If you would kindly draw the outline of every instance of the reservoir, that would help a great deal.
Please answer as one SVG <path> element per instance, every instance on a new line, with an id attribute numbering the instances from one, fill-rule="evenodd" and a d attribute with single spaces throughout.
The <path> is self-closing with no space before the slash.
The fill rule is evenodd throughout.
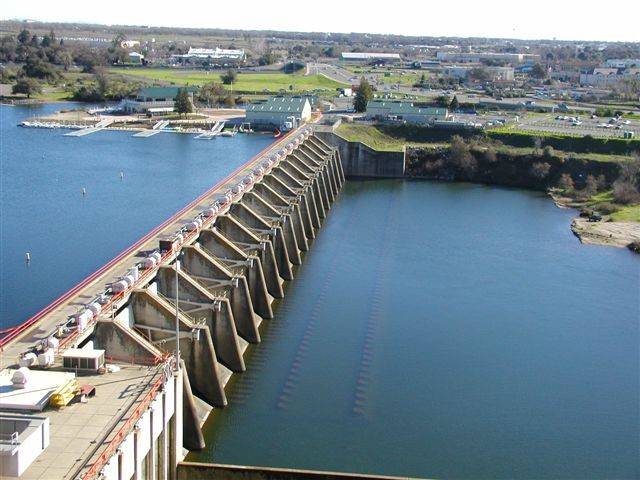
<path id="1" fill-rule="evenodd" d="M 133 138 L 133 132 L 104 131 L 77 138 L 63 136 L 68 130 L 29 129 L 16 126 L 19 122 L 35 115 L 45 115 L 61 109 L 89 108 L 85 105 L 67 103 L 25 107 L 0 106 L 1 226 L 0 329 L 21 323 L 96 270 L 271 143 L 274 138 L 262 135 L 243 135 L 206 141 L 195 140 L 192 135 L 164 133 L 148 138 Z M 31 262 L 26 265 L 25 253 L 30 252 Z"/>
<path id="2" fill-rule="evenodd" d="M 190 454 L 188 460 L 444 478 L 593 479 L 638 477 L 639 373 L 639 258 L 626 250 L 580 245 L 568 227 L 575 212 L 557 209 L 543 194 L 463 184 L 383 180 L 347 181 L 282 300 L 274 303 L 275 317 L 262 323 L 262 343 L 248 348 L 245 373 L 234 376 L 227 388 L 229 407 L 215 411 L 206 424 L 206 450 Z M 81 138 L 64 137 L 61 130 L 34 130 L 15 127 L 20 119 L 62 108 L 58 105 L 33 109 L 2 107 L 2 235 L 2 327 L 21 322 L 89 274 L 273 141 L 258 135 L 199 141 L 188 135 L 160 134 L 147 139 L 133 138 L 131 132 L 100 132 Z M 23 261 L 28 250 L 32 262 Z"/>
<path id="3" fill-rule="evenodd" d="M 638 477 L 639 375 L 639 258 L 627 250 L 581 245 L 568 229 L 573 212 L 559 209 L 543 194 L 473 185 L 388 180 L 347 182 L 271 321 L 263 329 L 263 343 L 252 348 L 245 371 L 229 387 L 229 406 L 208 419 L 206 451 L 189 455 L 188 460 L 440 478 L 598 479 Z"/>

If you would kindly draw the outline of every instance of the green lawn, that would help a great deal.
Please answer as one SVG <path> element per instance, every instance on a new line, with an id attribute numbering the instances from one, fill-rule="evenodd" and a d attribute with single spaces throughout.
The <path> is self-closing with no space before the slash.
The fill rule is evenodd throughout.
<path id="1" fill-rule="evenodd" d="M 635 205 L 630 205 L 622 207 L 617 211 L 610 215 L 610 219 L 613 221 L 630 222 L 640 222 L 640 203 Z"/>
<path id="2" fill-rule="evenodd" d="M 586 204 L 597 211 L 600 204 L 606 204 L 610 207 L 612 206 L 618 209 L 607 216 L 607 219 L 612 221 L 631 222 L 640 222 L 640 204 L 624 205 L 615 203 L 612 191 L 608 191 L 604 192 L 601 192 L 591 197 L 591 198 Z"/>
<path id="3" fill-rule="evenodd" d="M 278 93 L 281 89 L 290 92 L 308 92 L 316 90 L 333 90 L 345 85 L 321 75 L 313 75 L 307 76 L 300 74 L 268 73 L 239 73 L 237 82 L 232 85 L 225 85 L 226 88 L 238 93 L 263 93 L 266 89 L 270 93 Z M 118 74 L 156 82 L 180 85 L 203 85 L 210 82 L 221 83 L 221 72 L 208 72 L 200 70 L 191 70 L 139 68 L 133 69 L 113 68 L 108 71 L 113 74 Z"/>
<path id="4" fill-rule="evenodd" d="M 445 146 L 445 143 L 425 142 L 409 142 L 405 139 L 391 136 L 383 132 L 372 125 L 363 125 L 342 123 L 335 132 L 339 136 L 349 141 L 360 142 L 375 150 L 382 151 L 402 151 L 404 146 L 411 146 L 435 148 Z"/>
<path id="5" fill-rule="evenodd" d="M 32 98 L 45 101 L 58 101 L 71 100 L 73 95 L 69 92 L 60 90 L 44 92 L 43 93 L 34 95 Z"/>

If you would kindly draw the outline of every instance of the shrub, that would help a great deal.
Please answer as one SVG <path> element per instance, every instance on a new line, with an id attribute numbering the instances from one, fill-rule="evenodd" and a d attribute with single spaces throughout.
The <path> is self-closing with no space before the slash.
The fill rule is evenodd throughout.
<path id="1" fill-rule="evenodd" d="M 597 204 L 596 208 L 598 212 L 599 212 L 604 215 L 608 215 L 613 213 L 617 211 L 619 209 L 615 204 L 608 202 L 604 202 Z"/>
<path id="2" fill-rule="evenodd" d="M 634 160 L 622 163 L 620 166 L 620 175 L 613 185 L 613 195 L 616 202 L 624 204 L 635 203 L 640 202 L 640 157 L 637 156 Z"/>
<path id="3" fill-rule="evenodd" d="M 488 147 L 484 153 L 484 157 L 487 162 L 491 163 L 495 163 L 497 160 L 497 156 L 495 151 L 492 147 Z"/>
<path id="4" fill-rule="evenodd" d="M 531 175 L 537 179 L 542 180 L 548 176 L 551 166 L 549 163 L 543 162 L 535 162 L 532 166 L 530 170 Z"/>
<path id="5" fill-rule="evenodd" d="M 572 192 L 575 188 L 573 180 L 570 174 L 565 173 L 561 175 L 558 185 L 563 191 L 568 192 Z"/>

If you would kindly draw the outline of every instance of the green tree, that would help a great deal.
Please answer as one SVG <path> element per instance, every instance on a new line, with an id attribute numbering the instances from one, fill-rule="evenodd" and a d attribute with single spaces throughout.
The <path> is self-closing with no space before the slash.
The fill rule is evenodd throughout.
<path id="1" fill-rule="evenodd" d="M 435 101 L 436 105 L 443 108 L 447 108 L 450 104 L 451 102 L 448 96 L 444 95 L 440 95 L 442 96 L 437 97 Z"/>
<path id="2" fill-rule="evenodd" d="M 29 99 L 33 94 L 42 92 L 40 84 L 37 80 L 30 78 L 23 77 L 18 80 L 16 84 L 12 88 L 12 93 L 17 94 L 25 94 Z"/>
<path id="3" fill-rule="evenodd" d="M 458 97 L 454 95 L 449 105 L 449 110 L 454 111 L 456 111 L 459 107 L 459 102 L 457 98 Z"/>
<path id="4" fill-rule="evenodd" d="M 467 78 L 473 81 L 484 83 L 490 80 L 491 76 L 486 68 L 480 67 L 475 67 L 468 71 Z"/>
<path id="5" fill-rule="evenodd" d="M 354 99 L 354 110 L 360 113 L 365 112 L 367 108 L 367 104 L 373 97 L 373 90 L 371 86 L 364 76 L 362 77 L 355 96 Z"/>
<path id="6" fill-rule="evenodd" d="M 27 44 L 31 38 L 31 34 L 30 33 L 27 29 L 23 29 L 18 35 L 17 37 L 18 41 L 22 44 Z"/>
<path id="7" fill-rule="evenodd" d="M 547 75 L 547 71 L 545 67 L 539 63 L 535 63 L 537 64 L 534 64 L 530 72 L 530 76 L 534 78 L 540 79 L 544 79 Z"/>
<path id="8" fill-rule="evenodd" d="M 238 74 L 237 73 L 235 69 L 228 69 L 226 73 L 221 76 L 221 78 L 222 82 L 226 85 L 230 85 L 236 82 Z"/>
<path id="9" fill-rule="evenodd" d="M 449 154 L 449 158 L 452 164 L 466 175 L 470 175 L 475 171 L 477 164 L 476 158 L 472 155 L 469 144 L 459 135 L 454 135 L 451 139 Z"/>
<path id="10" fill-rule="evenodd" d="M 180 88 L 175 98 L 174 108 L 176 112 L 180 114 L 180 115 L 185 114 L 191 113 L 193 110 L 193 106 L 190 99 L 188 92 L 184 88 Z"/>

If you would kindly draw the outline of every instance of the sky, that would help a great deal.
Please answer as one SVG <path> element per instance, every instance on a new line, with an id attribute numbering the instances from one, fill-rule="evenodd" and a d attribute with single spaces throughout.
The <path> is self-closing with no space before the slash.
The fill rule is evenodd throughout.
<path id="1" fill-rule="evenodd" d="M 619 0 L 606 2 L 591 0 L 459 0 L 446 2 L 425 0 L 317 0 L 304 2 L 289 0 L 244 0 L 237 2 L 206 0 L 190 0 L 184 3 L 172 1 L 122 0 L 95 1 L 81 0 L 1 0 L 0 19 L 28 19 L 44 21 L 93 23 L 113 25 L 146 25 L 153 26 L 261 30 L 265 29 L 291 31 L 380 33 L 431 36 L 480 37 L 535 39 L 622 41 L 640 42 L 640 0 Z"/>

